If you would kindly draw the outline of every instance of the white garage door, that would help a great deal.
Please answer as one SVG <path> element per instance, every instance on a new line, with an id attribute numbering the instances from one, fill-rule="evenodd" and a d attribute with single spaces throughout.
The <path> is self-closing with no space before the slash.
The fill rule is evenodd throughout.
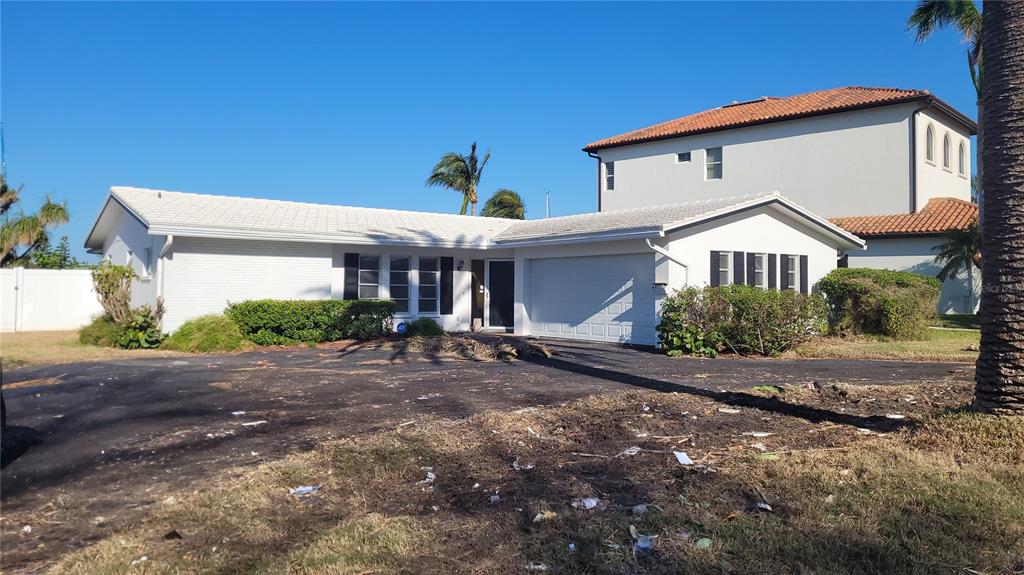
<path id="1" fill-rule="evenodd" d="M 531 260 L 529 268 L 529 312 L 533 335 L 539 336 L 651 345 L 655 343 L 654 265 L 654 254 L 632 254 L 627 255 L 539 259 Z"/>

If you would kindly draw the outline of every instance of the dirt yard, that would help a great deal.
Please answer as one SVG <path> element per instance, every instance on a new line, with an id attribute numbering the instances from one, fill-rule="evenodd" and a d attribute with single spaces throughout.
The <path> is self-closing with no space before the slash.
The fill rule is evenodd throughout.
<path id="1" fill-rule="evenodd" d="M 1008 572 L 1023 567 L 1024 430 L 1018 422 L 963 413 L 971 391 L 970 366 L 917 363 L 759 360 L 680 360 L 609 346 L 563 344 L 555 357 L 505 363 L 475 362 L 399 349 L 298 350 L 183 360 L 91 365 L 51 386 L 15 388 L 8 404 L 31 416 L 22 423 L 41 428 L 44 440 L 4 470 L 4 570 L 31 572 L 59 562 L 57 572 L 303 572 L 310 573 L 703 572 L 778 573 L 810 569 L 816 572 Z M 309 498 L 291 496 L 290 487 L 320 485 Z M 42 379 L 47 369 L 20 370 L 13 379 Z M 114 451 L 82 455 L 88 442 Z M 694 464 L 681 465 L 675 452 L 685 452 Z"/>

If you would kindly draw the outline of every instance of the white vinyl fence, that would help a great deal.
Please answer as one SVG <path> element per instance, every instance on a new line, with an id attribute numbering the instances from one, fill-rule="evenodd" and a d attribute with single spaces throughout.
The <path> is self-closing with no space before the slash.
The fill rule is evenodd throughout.
<path id="1" fill-rule="evenodd" d="M 90 270 L 57 270 L 15 268 L 0 270 L 0 332 L 74 330 L 87 324 L 102 311 L 93 288 Z"/>

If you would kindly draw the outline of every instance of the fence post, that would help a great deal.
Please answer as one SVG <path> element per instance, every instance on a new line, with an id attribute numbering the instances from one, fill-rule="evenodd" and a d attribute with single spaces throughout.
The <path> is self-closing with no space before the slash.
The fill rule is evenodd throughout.
<path id="1" fill-rule="evenodd" d="M 23 293 L 24 275 L 25 267 L 17 267 L 15 270 L 15 288 L 14 323 L 14 332 L 22 331 L 23 301 L 24 298 Z"/>

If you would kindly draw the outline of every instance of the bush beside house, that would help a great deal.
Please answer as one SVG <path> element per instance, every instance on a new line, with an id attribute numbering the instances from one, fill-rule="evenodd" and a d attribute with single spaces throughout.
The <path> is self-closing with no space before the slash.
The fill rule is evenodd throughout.
<path id="1" fill-rule="evenodd" d="M 713 357 L 726 350 L 739 354 L 778 355 L 816 336 L 824 334 L 827 329 L 827 307 L 823 298 L 816 294 L 805 295 L 792 290 L 769 290 L 743 285 L 731 285 L 719 287 L 689 288 L 670 294 L 663 302 L 658 330 L 661 346 L 671 355 L 695 355 Z"/>
<path id="2" fill-rule="evenodd" d="M 831 332 L 837 335 L 862 334 L 873 334 L 899 339 L 923 339 L 934 315 L 941 289 L 941 282 L 936 278 L 908 272 L 862 268 L 842 268 L 834 270 L 819 281 L 817 288 L 827 299 L 829 306 L 829 322 Z"/>
<path id="3" fill-rule="evenodd" d="M 222 351 L 236 351 L 251 348 L 253 344 L 244 338 L 237 324 L 223 315 L 213 314 L 200 317 L 187 321 L 164 341 L 162 347 L 172 350 L 193 353 L 208 353 Z"/>
<path id="4" fill-rule="evenodd" d="M 224 314 L 237 325 L 244 338 L 258 345 L 286 345 L 295 343 L 332 341 L 345 338 L 366 339 L 385 335 L 390 332 L 394 310 L 393 302 L 386 300 L 251 300 L 229 305 Z"/>

